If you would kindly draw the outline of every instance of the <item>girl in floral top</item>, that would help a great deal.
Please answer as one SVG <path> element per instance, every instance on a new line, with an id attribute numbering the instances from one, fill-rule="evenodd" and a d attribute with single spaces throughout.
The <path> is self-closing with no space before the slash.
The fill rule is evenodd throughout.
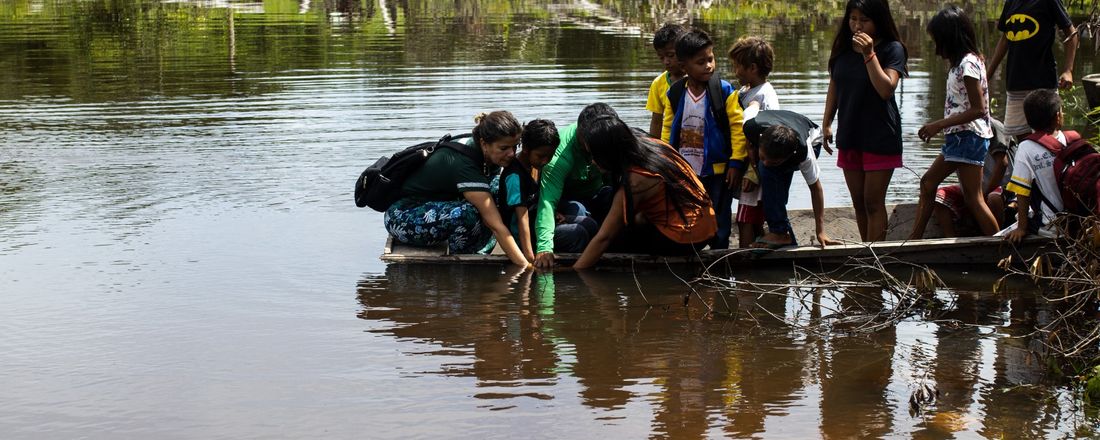
<path id="1" fill-rule="evenodd" d="M 957 173 L 967 208 L 985 235 L 992 235 L 997 232 L 997 223 L 982 194 L 982 171 L 990 140 L 993 136 L 988 105 L 988 87 L 984 60 L 978 48 L 973 25 L 962 9 L 956 6 L 947 6 L 936 14 L 928 24 L 927 31 L 935 42 L 937 55 L 951 63 L 947 78 L 946 96 L 943 119 L 927 123 L 918 132 L 919 137 L 926 142 L 941 131 L 945 134 L 945 143 L 942 150 L 921 179 L 918 215 L 909 239 L 921 239 L 932 212 L 937 187 L 949 174 Z"/>

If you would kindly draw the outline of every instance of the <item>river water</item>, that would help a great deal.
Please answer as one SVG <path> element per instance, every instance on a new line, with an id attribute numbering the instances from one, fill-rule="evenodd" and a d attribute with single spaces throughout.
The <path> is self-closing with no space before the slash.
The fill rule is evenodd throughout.
<path id="1" fill-rule="evenodd" d="M 1026 334 L 1046 313 L 1025 283 L 1008 293 L 988 293 L 997 274 L 984 269 L 953 274 L 951 286 L 936 293 L 947 305 L 933 317 L 915 317 L 873 334 L 807 332 L 783 324 L 823 311 L 782 297 L 707 291 L 683 304 L 686 286 L 668 271 L 518 274 L 499 268 L 385 266 L 378 259 L 385 238 L 380 214 L 352 206 L 351 182 L 375 158 L 414 143 L 470 129 L 476 112 L 507 108 L 523 121 L 542 116 L 566 125 L 588 102 L 607 101 L 630 123 L 646 127 L 645 93 L 660 68 L 647 40 L 664 20 L 690 20 L 713 33 L 721 50 L 746 32 L 768 37 L 778 52 L 773 82 L 785 107 L 820 119 L 828 78 L 824 63 L 842 2 L 758 2 L 738 7 L 727 2 L 547 1 L 295 1 L 8 0 L 0 3 L 0 435 L 4 438 L 497 438 L 524 435 L 542 438 L 1070 437 L 1095 435 L 1095 413 L 1078 407 L 1071 387 L 1049 379 Z M 896 13 L 909 46 L 911 74 L 899 89 L 909 168 L 896 173 L 888 197 L 893 202 L 913 200 L 919 175 L 939 150 L 916 140 L 917 127 L 942 113 L 944 70 L 921 29 L 936 2 L 906 2 Z M 841 174 L 828 158 L 822 170 L 828 205 L 849 204 Z M 995 1 L 973 5 L 987 48 L 996 35 L 988 18 L 1000 10 Z M 938 388 L 941 398 L 922 412 L 910 412 L 909 398 L 922 384 Z M 1076 76 L 1092 72 L 1093 53 L 1086 48 L 1078 58 Z M 746 275 L 762 280 L 784 279 L 790 269 Z M 806 190 L 794 191 L 791 206 L 809 207 Z M 1004 85 L 993 80 L 996 113 Z"/>

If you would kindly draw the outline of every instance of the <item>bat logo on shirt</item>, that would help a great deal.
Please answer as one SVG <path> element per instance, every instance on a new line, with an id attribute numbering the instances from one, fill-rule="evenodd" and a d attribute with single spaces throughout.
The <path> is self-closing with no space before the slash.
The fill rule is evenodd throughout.
<path id="1" fill-rule="evenodd" d="M 1037 20 L 1032 17 L 1025 14 L 1014 14 L 1007 19 L 1005 23 L 1006 31 L 1006 38 L 1010 41 L 1016 42 L 1030 39 L 1039 33 L 1040 26 Z"/>

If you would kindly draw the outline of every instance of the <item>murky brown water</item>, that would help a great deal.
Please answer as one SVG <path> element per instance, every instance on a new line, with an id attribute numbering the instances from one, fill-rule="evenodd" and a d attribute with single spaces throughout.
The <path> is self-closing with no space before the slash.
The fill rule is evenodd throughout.
<path id="1" fill-rule="evenodd" d="M 781 322 L 828 312 L 788 299 L 702 292 L 683 307 L 684 284 L 663 269 L 640 274 L 644 299 L 629 273 L 513 275 L 498 268 L 386 267 L 377 260 L 384 238 L 380 214 L 351 206 L 351 183 L 368 161 L 418 141 L 468 129 L 476 112 L 503 108 L 525 120 L 544 116 L 566 124 L 586 104 L 600 99 L 614 105 L 629 123 L 646 124 L 645 89 L 659 68 L 645 35 L 667 17 L 688 17 L 685 7 L 641 2 L 516 2 L 326 1 L 202 2 L 13 0 L 0 3 L 0 438 L 226 438 L 591 437 L 628 438 L 1073 437 L 1093 434 L 1095 414 L 1076 407 L 1069 388 L 1047 381 L 1024 336 L 1044 312 L 1027 291 L 990 295 L 993 274 L 970 271 L 939 294 L 947 310 L 870 335 L 820 334 L 793 330 Z M 740 10 L 720 1 L 695 13 L 695 22 L 713 32 L 723 47 L 745 32 L 767 35 L 780 53 L 773 79 L 785 107 L 819 118 L 827 84 L 824 57 L 837 15 L 825 2 L 768 2 L 771 13 Z M 908 165 L 919 173 L 939 150 L 916 140 L 917 127 L 942 111 L 943 68 L 923 39 L 921 20 L 939 4 L 908 1 L 899 12 L 912 57 L 900 94 Z M 908 398 L 919 384 L 933 384 L 942 392 L 938 404 L 923 414 L 909 413 Z M 840 172 L 826 163 L 824 177 L 829 205 L 848 204 Z M 918 175 L 899 171 L 889 192 L 891 201 L 912 200 Z M 1093 55 L 1083 50 L 1076 75 L 1092 72 Z M 807 194 L 794 192 L 792 206 L 809 207 Z M 748 274 L 762 280 L 783 278 L 783 272 Z M 999 5 L 980 3 L 978 10 L 998 12 Z"/>

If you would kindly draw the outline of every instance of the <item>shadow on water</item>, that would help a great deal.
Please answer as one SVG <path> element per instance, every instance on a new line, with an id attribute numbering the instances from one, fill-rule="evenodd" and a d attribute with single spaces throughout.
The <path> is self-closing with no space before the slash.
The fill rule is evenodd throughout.
<path id="1" fill-rule="evenodd" d="M 840 331 L 822 335 L 786 325 L 799 314 L 820 315 L 825 312 L 779 296 L 734 296 L 730 313 L 711 314 L 703 304 L 722 302 L 712 290 L 683 304 L 685 285 L 669 274 L 609 272 L 524 273 L 493 268 L 390 264 L 384 275 L 365 278 L 359 284 L 360 318 L 379 324 L 371 331 L 403 342 L 403 356 L 438 356 L 445 368 L 414 373 L 418 377 L 438 375 L 476 378 L 476 386 L 465 392 L 492 408 L 510 408 L 527 397 L 554 406 L 576 403 L 600 411 L 601 420 L 648 419 L 654 434 L 678 438 L 714 435 L 850 438 L 888 436 L 899 431 L 940 438 L 966 432 L 988 436 L 1063 436 L 1082 432 L 1080 413 L 1063 406 L 1069 391 L 1045 384 L 1044 366 L 1036 356 L 1037 344 L 1026 336 L 1047 311 L 1025 291 L 995 295 L 957 291 L 938 293 L 946 306 L 933 316 L 912 318 L 882 331 L 866 334 Z M 923 383 L 936 388 L 941 398 L 921 413 L 910 412 L 909 395 Z M 874 296 L 839 297 L 842 307 Z M 858 305 L 869 310 L 883 305 L 873 301 Z"/>

